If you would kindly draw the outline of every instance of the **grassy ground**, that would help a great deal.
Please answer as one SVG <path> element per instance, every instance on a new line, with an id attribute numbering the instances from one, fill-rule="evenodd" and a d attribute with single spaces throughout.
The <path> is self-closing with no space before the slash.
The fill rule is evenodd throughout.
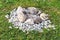
<path id="1" fill-rule="evenodd" d="M 0 40 L 60 40 L 60 0 L 0 0 Z M 5 15 L 9 13 L 12 9 L 19 7 L 17 6 L 27 7 L 32 6 L 40 8 L 40 9 L 46 13 L 48 13 L 50 16 L 50 20 L 51 18 L 52 23 L 56 25 L 56 29 L 54 30 L 51 29 L 50 31 L 44 30 L 44 32 L 42 33 L 38 33 L 40 32 L 33 31 L 28 34 L 25 33 L 20 30 L 13 28 L 14 29 L 9 29 L 9 26 L 13 24 L 9 23 L 8 22 L 8 21 L 5 17 Z"/>

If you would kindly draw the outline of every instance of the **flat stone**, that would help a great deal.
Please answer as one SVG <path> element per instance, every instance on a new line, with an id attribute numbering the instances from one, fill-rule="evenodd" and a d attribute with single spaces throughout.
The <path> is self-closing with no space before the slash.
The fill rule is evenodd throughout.
<path id="1" fill-rule="evenodd" d="M 26 20 L 26 16 L 23 12 L 23 8 L 19 6 L 16 12 L 17 13 L 17 17 L 20 22 L 24 22 Z"/>
<path id="2" fill-rule="evenodd" d="M 40 17 L 42 20 L 47 20 L 48 19 L 48 15 L 44 13 L 42 13 L 41 12 Z"/>
<path id="3" fill-rule="evenodd" d="M 34 24 L 34 20 L 32 19 L 27 19 L 25 22 L 25 23 L 30 24 Z"/>

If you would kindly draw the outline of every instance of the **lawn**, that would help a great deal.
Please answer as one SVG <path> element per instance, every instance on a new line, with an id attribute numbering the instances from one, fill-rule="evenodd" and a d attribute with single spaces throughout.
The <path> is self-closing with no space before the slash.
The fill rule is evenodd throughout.
<path id="1" fill-rule="evenodd" d="M 0 0 L 0 40 L 60 40 L 60 0 Z M 44 32 L 42 33 L 38 33 L 40 32 L 33 31 L 28 34 L 25 33 L 20 30 L 15 28 L 9 29 L 9 26 L 14 26 L 10 23 L 8 23 L 8 21 L 5 17 L 5 15 L 9 13 L 12 9 L 19 7 L 17 6 L 27 7 L 31 7 L 31 6 L 39 8 L 44 12 L 50 15 L 50 19 L 52 22 L 52 24 L 54 24 L 56 29 L 55 30 L 51 29 L 49 31 L 45 29 L 44 28 Z"/>

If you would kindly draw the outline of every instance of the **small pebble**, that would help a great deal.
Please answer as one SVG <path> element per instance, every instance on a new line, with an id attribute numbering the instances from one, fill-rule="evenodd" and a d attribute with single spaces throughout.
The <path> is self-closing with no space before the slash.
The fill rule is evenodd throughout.
<path id="1" fill-rule="evenodd" d="M 12 29 L 12 26 L 9 26 L 10 29 Z"/>

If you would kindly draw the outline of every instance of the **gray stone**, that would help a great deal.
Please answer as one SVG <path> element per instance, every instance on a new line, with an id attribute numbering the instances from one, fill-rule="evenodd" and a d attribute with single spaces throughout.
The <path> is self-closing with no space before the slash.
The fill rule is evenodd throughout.
<path id="1" fill-rule="evenodd" d="M 36 15 L 40 16 L 41 12 L 41 11 L 40 9 Z"/>
<path id="2" fill-rule="evenodd" d="M 36 17 L 34 20 L 34 23 L 38 24 L 42 22 L 42 19 L 40 17 Z"/>
<path id="3" fill-rule="evenodd" d="M 38 10 L 37 8 L 33 7 L 28 7 L 28 10 L 30 14 L 37 14 Z"/>

